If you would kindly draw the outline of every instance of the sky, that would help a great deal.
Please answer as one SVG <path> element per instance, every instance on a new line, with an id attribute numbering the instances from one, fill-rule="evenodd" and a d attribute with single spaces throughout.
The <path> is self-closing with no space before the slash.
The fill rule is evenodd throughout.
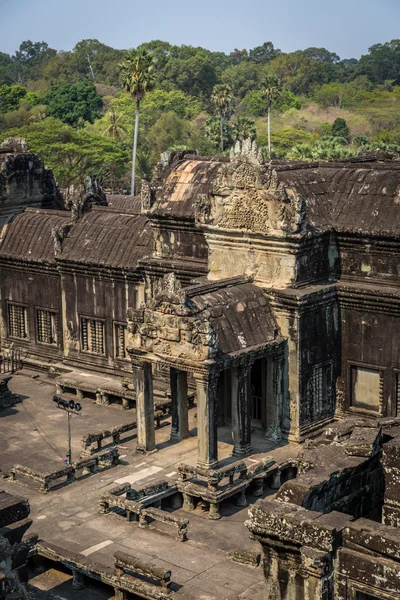
<path id="1" fill-rule="evenodd" d="M 188 44 L 228 53 L 235 49 L 249 49 L 271 40 L 275 47 L 287 52 L 310 47 L 324 47 L 344 58 L 357 58 L 366 53 L 371 45 L 400 38 L 400 0 L 241 0 L 80 0 L 0 0 L 0 51 L 13 54 L 23 40 L 44 41 L 57 50 L 71 50 L 79 40 L 93 38 L 115 48 L 132 48 L 143 42 L 159 39 L 175 44 Z"/>

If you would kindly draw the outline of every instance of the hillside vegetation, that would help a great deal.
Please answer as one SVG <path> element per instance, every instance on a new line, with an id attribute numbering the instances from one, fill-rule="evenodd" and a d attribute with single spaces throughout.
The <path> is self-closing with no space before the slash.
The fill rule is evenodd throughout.
<path id="1" fill-rule="evenodd" d="M 373 149 L 398 152 L 400 148 L 400 39 L 385 43 L 373 45 L 360 59 L 341 59 L 338 55 L 323 48 L 310 48 L 290 53 L 280 52 L 270 41 L 248 51 L 236 49 L 229 54 L 188 46 L 175 46 L 163 41 L 153 41 L 138 47 L 152 53 L 155 61 L 156 86 L 154 90 L 146 94 L 141 104 L 137 169 L 139 178 L 149 178 L 161 152 L 170 149 L 195 149 L 204 154 L 218 154 L 222 145 L 227 152 L 236 139 L 254 137 L 267 155 L 268 133 L 265 88 L 268 77 L 279 83 L 279 92 L 271 102 L 271 157 L 309 160 L 342 158 Z M 24 41 L 13 56 L 0 52 L 0 141 L 11 136 L 22 136 L 54 171 L 60 186 L 68 187 L 88 176 L 95 176 L 100 183 L 111 189 L 127 189 L 128 185 L 134 124 L 135 105 L 130 95 L 121 89 L 119 66 L 127 54 L 92 39 L 79 42 L 71 52 L 56 51 L 43 42 Z M 216 90 L 229 89 L 230 103 L 222 117 L 215 108 Z M 220 138 L 221 124 L 223 131 L 223 146 Z"/>

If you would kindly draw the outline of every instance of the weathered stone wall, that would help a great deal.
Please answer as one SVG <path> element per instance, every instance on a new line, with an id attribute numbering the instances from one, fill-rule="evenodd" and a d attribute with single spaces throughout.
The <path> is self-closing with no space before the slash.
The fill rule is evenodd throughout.
<path id="1" fill-rule="evenodd" d="M 13 343 L 29 355 L 43 358 L 54 359 L 61 358 L 63 351 L 62 318 L 61 284 L 59 275 L 55 269 L 35 267 L 31 265 L 22 268 L 0 264 L 0 337 L 2 345 L 9 345 Z M 36 312 L 38 308 L 55 311 L 58 316 L 58 346 L 54 346 L 38 343 L 37 338 L 37 317 Z M 10 339 L 8 329 L 8 302 L 19 303 L 27 307 L 28 315 L 28 339 Z"/>
<path id="2" fill-rule="evenodd" d="M 140 305 L 144 298 L 143 284 L 135 278 L 123 278 L 111 273 L 102 273 L 95 269 L 72 269 L 65 266 L 61 268 L 61 293 L 63 309 L 64 351 L 64 361 L 68 364 L 83 366 L 100 370 L 104 369 L 131 370 L 128 359 L 117 359 L 115 352 L 115 324 L 127 324 L 126 316 L 128 307 Z M 81 317 L 97 318 L 104 322 L 104 344 L 105 352 L 104 356 L 82 351 L 81 338 Z"/>
<path id="3" fill-rule="evenodd" d="M 0 235 L 3 226 L 11 219 L 13 215 L 23 211 L 27 207 L 64 209 L 62 199 L 51 171 L 45 169 L 43 162 L 34 154 L 29 152 L 28 146 L 14 143 L 12 139 L 4 142 L 0 148 Z"/>
<path id="4" fill-rule="evenodd" d="M 379 290 L 366 290 L 346 287 L 339 288 L 339 296 L 341 308 L 341 337 L 342 357 L 340 378 L 338 382 L 338 410 L 341 414 L 348 410 L 362 413 L 389 416 L 398 416 L 400 393 L 399 379 L 400 365 L 400 304 L 394 293 L 391 297 L 385 297 L 384 291 L 380 286 Z M 369 372 L 370 389 L 365 389 L 362 398 L 355 388 L 357 379 L 362 382 L 361 376 L 364 372 L 366 380 Z"/>

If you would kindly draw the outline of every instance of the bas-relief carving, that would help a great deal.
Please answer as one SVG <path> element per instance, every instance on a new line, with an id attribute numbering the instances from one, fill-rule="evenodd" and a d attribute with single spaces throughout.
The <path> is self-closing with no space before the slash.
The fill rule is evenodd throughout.
<path id="1" fill-rule="evenodd" d="M 218 351 L 216 334 L 207 319 L 209 315 L 208 311 L 200 311 L 186 295 L 175 275 L 172 273 L 165 276 L 154 284 L 153 297 L 148 298 L 144 308 L 128 311 L 129 335 L 128 346 L 138 350 L 144 350 L 150 353 L 194 361 L 203 361 L 212 359 Z"/>
<path id="2" fill-rule="evenodd" d="M 222 229 L 245 230 L 254 233 L 281 235 L 299 233 L 304 229 L 305 221 L 305 201 L 293 190 L 278 182 L 277 173 L 262 161 L 255 145 L 245 141 L 240 148 L 237 144 L 231 155 L 231 162 L 222 164 L 213 182 L 210 194 L 198 197 L 196 205 L 197 213 L 197 220 L 200 225 L 208 225 Z"/>

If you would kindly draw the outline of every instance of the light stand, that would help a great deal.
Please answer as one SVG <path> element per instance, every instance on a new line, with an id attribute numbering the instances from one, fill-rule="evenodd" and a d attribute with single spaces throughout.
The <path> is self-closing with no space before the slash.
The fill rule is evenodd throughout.
<path id="1" fill-rule="evenodd" d="M 58 408 L 65 411 L 67 413 L 68 431 L 68 449 L 66 457 L 67 457 L 67 462 L 70 466 L 72 463 L 72 459 L 71 436 L 71 414 L 80 415 L 80 411 L 83 409 L 80 403 L 76 403 L 72 400 L 65 399 L 60 396 L 56 395 L 53 397 L 53 401 L 57 403 Z"/>

